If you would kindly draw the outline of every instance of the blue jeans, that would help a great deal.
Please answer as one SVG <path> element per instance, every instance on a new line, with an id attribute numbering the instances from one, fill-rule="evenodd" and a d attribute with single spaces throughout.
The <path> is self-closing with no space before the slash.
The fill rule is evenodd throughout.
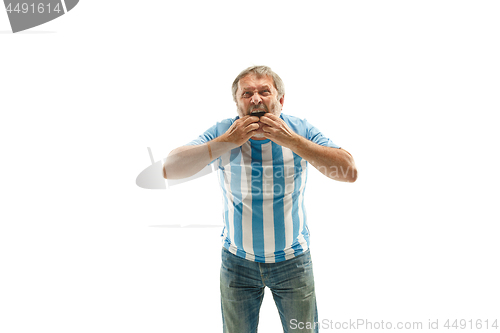
<path id="1" fill-rule="evenodd" d="M 269 287 L 271 291 L 280 316 L 283 329 L 285 333 L 303 332 L 318 333 L 318 318 L 315 293 L 312 263 L 309 250 L 291 259 L 276 263 L 260 263 L 251 261 L 235 256 L 223 247 L 222 252 L 222 261 L 220 273 L 221 304 L 223 321 L 223 333 L 256 333 L 259 319 L 259 312 L 263 300 L 265 286 Z"/>

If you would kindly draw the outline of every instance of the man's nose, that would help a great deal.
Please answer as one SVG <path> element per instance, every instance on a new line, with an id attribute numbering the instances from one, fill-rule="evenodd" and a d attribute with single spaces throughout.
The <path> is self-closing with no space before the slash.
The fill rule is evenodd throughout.
<path id="1" fill-rule="evenodd" d="M 251 102 L 255 105 L 261 104 L 262 100 L 259 95 L 260 94 L 254 94 L 252 97 Z"/>

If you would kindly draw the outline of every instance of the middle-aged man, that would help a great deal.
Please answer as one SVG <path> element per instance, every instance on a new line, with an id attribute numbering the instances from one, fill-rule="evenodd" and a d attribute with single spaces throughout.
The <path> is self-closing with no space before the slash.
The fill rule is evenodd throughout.
<path id="1" fill-rule="evenodd" d="M 358 176 L 352 155 L 336 145 L 316 128 L 303 119 L 281 113 L 284 102 L 284 85 L 279 76 L 266 66 L 253 66 L 240 73 L 234 81 L 232 88 L 233 98 L 236 103 L 238 116 L 218 122 L 195 140 L 172 151 L 167 158 L 163 170 L 165 179 L 179 179 L 194 175 L 208 164 L 216 163 L 224 201 L 222 262 L 220 272 L 220 286 L 223 329 L 224 333 L 244 333 L 257 332 L 260 308 L 266 285 L 271 291 L 280 316 L 284 332 L 318 332 L 318 317 L 311 257 L 309 246 L 309 232 L 304 204 L 304 194 L 307 176 L 308 162 L 326 176 L 339 181 L 354 182 Z"/>

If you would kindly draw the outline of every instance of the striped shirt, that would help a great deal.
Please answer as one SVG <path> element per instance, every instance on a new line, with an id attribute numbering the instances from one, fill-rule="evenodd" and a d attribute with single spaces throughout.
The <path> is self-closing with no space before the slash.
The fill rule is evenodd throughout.
<path id="1" fill-rule="evenodd" d="M 219 183 L 222 190 L 224 207 L 223 215 L 224 227 L 222 233 L 223 246 L 232 253 L 242 258 L 257 262 L 268 263 L 284 261 L 299 255 L 309 248 L 309 232 L 304 202 L 304 194 L 307 177 L 308 162 L 288 148 L 279 145 L 268 139 L 262 140 L 249 140 L 240 147 L 234 149 L 211 162 L 217 164 Z M 280 118 L 296 133 L 311 141 L 320 145 L 335 148 L 341 148 L 322 135 L 320 131 L 305 120 L 292 116 L 281 114 Z M 219 122 L 187 145 L 198 145 L 208 142 L 225 133 L 238 117 Z"/>

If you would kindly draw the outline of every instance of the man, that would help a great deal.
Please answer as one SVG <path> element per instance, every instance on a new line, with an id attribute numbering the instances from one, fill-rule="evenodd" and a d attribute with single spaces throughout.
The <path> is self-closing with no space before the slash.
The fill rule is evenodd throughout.
<path id="1" fill-rule="evenodd" d="M 339 181 L 354 182 L 358 176 L 352 155 L 333 143 L 305 120 L 280 113 L 284 102 L 284 86 L 280 77 L 267 66 L 253 66 L 240 73 L 233 83 L 232 90 L 237 107 L 238 117 L 219 122 L 189 144 L 171 151 L 163 169 L 165 179 L 178 179 L 194 175 L 208 164 L 216 162 L 224 200 L 222 261 L 220 275 L 220 284 L 223 327 L 225 333 L 244 333 L 257 332 L 259 312 L 266 285 L 270 288 L 280 315 L 284 332 L 318 332 L 318 320 L 311 256 L 309 249 L 309 235 L 303 199 L 307 175 L 307 164 L 311 164 L 328 177 Z"/>

